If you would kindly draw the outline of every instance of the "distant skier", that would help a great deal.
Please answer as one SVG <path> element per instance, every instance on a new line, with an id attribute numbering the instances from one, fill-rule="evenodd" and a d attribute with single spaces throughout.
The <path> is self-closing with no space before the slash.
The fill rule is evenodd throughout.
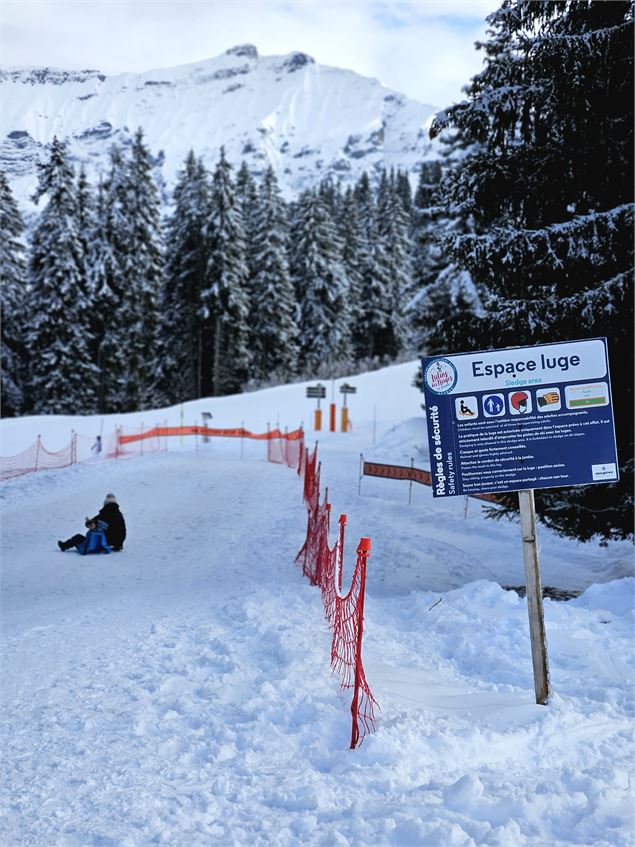
<path id="1" fill-rule="evenodd" d="M 114 494 L 108 493 L 105 498 L 103 507 L 95 517 L 86 519 L 86 528 L 97 528 L 98 522 L 102 522 L 106 525 L 105 530 L 107 544 L 115 551 L 121 551 L 126 537 L 126 524 Z M 66 541 L 58 541 L 59 549 L 64 551 L 76 546 L 85 540 L 79 533 Z"/>
<path id="2" fill-rule="evenodd" d="M 94 443 L 91 448 L 92 452 L 96 455 L 100 454 L 102 450 L 102 442 L 101 435 L 97 435 Z"/>

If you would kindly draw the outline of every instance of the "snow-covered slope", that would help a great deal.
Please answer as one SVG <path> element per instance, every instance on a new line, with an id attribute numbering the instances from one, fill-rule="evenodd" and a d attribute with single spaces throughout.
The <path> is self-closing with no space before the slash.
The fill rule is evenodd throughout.
<path id="1" fill-rule="evenodd" d="M 73 157 L 93 172 L 103 169 L 112 143 L 127 144 L 138 127 L 142 127 L 169 186 L 191 148 L 210 166 L 216 163 L 221 145 L 225 146 L 228 159 L 236 164 L 244 159 L 255 173 L 272 163 L 287 194 L 293 194 L 327 174 L 347 181 L 381 166 L 414 169 L 421 160 L 434 154 L 425 127 L 436 109 L 412 100 L 354 72 L 321 65 L 302 52 L 261 58 L 253 45 L 241 45 L 217 57 L 181 67 L 108 77 L 95 70 L 68 71 L 45 68 L 25 68 L 0 71 L 0 168 L 6 171 L 18 196 L 23 200 L 34 184 L 35 166 L 54 136 L 67 140 Z"/>
<path id="2" fill-rule="evenodd" d="M 372 537 L 365 611 L 364 664 L 369 684 L 381 707 L 377 731 L 350 752 L 350 697 L 329 670 L 330 640 L 319 590 L 311 587 L 292 562 L 307 529 L 299 477 L 288 468 L 268 463 L 263 443 L 215 439 L 206 444 L 173 438 L 168 452 L 80 464 L 71 469 L 33 474 L 0 485 L 2 509 L 0 743 L 0 843 L 5 847 L 248 847 L 603 847 L 630 847 L 633 843 L 633 607 L 632 550 L 628 544 L 577 544 L 540 528 L 544 583 L 588 590 L 570 603 L 544 602 L 554 698 L 547 708 L 534 703 L 526 601 L 500 584 L 522 582 L 522 556 L 518 525 L 484 520 L 482 504 L 457 498 L 433 500 L 429 487 L 415 486 L 410 506 L 405 482 L 365 477 L 358 495 L 359 453 L 393 463 L 426 465 L 425 428 L 411 362 L 352 378 L 359 392 L 350 399 L 353 433 L 318 433 L 322 475 L 335 511 L 348 513 L 345 589 L 360 534 Z M 308 422 L 313 405 L 301 384 L 186 404 L 183 419 L 194 423 L 202 410 L 213 411 L 215 426 Z M 124 553 L 90 557 L 58 552 L 55 539 L 81 529 L 83 515 L 96 511 L 107 490 L 116 492 L 129 525 Z M 100 419 L 49 417 L 0 422 L 3 455 L 27 445 L 37 432 L 52 449 L 67 441 L 72 428 L 93 437 Z M 107 418 L 103 430 L 164 419 L 178 424 L 180 408 Z"/>

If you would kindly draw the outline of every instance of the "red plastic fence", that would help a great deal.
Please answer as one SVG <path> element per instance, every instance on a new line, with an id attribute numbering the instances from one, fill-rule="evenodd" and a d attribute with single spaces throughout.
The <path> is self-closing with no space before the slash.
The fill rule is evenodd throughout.
<path id="1" fill-rule="evenodd" d="M 342 688 L 353 688 L 353 697 L 351 705 L 352 721 L 351 750 L 355 748 L 375 727 L 375 710 L 377 704 L 367 683 L 362 660 L 363 616 L 367 559 L 370 553 L 370 539 L 362 537 L 357 549 L 357 560 L 349 591 L 343 596 L 341 592 L 346 516 L 342 515 L 339 520 L 339 537 L 333 549 L 329 545 L 329 528 L 331 507 L 326 496 L 322 504 L 319 500 L 319 488 L 320 466 L 317 462 L 317 445 L 312 456 L 305 452 L 304 497 L 308 512 L 306 540 L 295 559 L 311 583 L 320 587 L 327 621 L 332 630 L 331 657 L 331 669 L 339 675 Z"/>
<path id="2" fill-rule="evenodd" d="M 8 457 L 0 457 L 0 482 L 38 471 L 65 468 L 87 459 L 111 459 L 167 450 L 167 437 L 177 435 L 196 435 L 230 437 L 241 437 L 267 441 L 269 460 L 284 463 L 302 473 L 304 468 L 304 452 L 303 429 L 283 433 L 278 428 L 262 433 L 253 433 L 243 428 L 225 429 L 212 429 L 198 426 L 180 427 L 157 426 L 144 431 L 142 423 L 140 431 L 124 433 L 122 426 L 118 428 L 109 436 L 104 437 L 101 454 L 94 454 L 89 446 L 93 440 L 82 435 L 82 449 L 78 451 L 78 434 L 72 431 L 70 443 L 61 450 L 53 452 L 46 449 L 39 435 L 34 443 L 18 454 Z"/>
<path id="3" fill-rule="evenodd" d="M 77 463 L 77 435 L 72 432 L 69 444 L 65 447 L 58 451 L 50 451 L 45 448 L 39 435 L 35 442 L 19 454 L 9 457 L 0 457 L 0 480 L 7 480 L 21 476 L 28 473 L 46 470 L 65 468 Z"/>

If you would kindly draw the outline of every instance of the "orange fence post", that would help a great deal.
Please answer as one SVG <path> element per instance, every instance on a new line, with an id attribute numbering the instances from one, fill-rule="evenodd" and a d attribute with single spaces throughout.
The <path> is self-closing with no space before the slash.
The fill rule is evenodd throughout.
<path id="1" fill-rule="evenodd" d="M 336 404 L 331 402 L 330 407 L 330 431 L 335 433 L 336 429 Z"/>
<path id="2" fill-rule="evenodd" d="M 322 423 L 322 410 L 318 408 L 318 409 L 314 410 L 314 429 L 317 431 L 321 431 Z"/>
<path id="3" fill-rule="evenodd" d="M 358 723 L 359 705 L 359 693 L 363 671 L 361 654 L 362 650 L 363 626 L 363 619 L 366 573 L 366 565 L 367 559 L 370 554 L 371 542 L 369 537 L 362 537 L 357 548 L 357 553 L 361 563 L 360 584 L 358 604 L 357 637 L 355 661 L 355 676 L 353 700 L 351 704 L 352 724 L 352 732 L 350 749 L 355 749 L 360 736 Z"/>

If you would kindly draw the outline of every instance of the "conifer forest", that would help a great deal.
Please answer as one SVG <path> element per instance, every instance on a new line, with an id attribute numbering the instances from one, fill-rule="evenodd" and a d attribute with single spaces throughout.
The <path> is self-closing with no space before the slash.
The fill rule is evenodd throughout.
<path id="1" fill-rule="evenodd" d="M 228 161 L 223 151 L 211 169 L 191 150 L 170 193 L 166 195 L 141 127 L 129 147 L 112 147 L 108 171 L 95 183 L 69 157 L 64 142 L 55 138 L 39 168 L 36 214 L 23 218 L 4 174 L 0 173 L 0 273 L 2 280 L 2 415 L 106 413 L 152 408 L 274 384 L 343 375 L 426 354 L 458 352 L 605 336 L 608 340 L 621 480 L 613 485 L 540 490 L 536 495 L 539 514 L 556 531 L 584 540 L 599 533 L 606 540 L 631 535 L 633 467 L 633 2 L 523 2 L 507 0 L 489 18 L 483 69 L 466 87 L 464 100 L 436 114 L 431 131 L 442 149 L 438 160 L 421 162 L 416 180 L 400 169 L 367 172 L 353 185 L 325 180 L 290 200 L 284 198 L 272 167 L 253 174 L 243 163 Z M 503 513 L 517 509 L 511 497 Z"/>

